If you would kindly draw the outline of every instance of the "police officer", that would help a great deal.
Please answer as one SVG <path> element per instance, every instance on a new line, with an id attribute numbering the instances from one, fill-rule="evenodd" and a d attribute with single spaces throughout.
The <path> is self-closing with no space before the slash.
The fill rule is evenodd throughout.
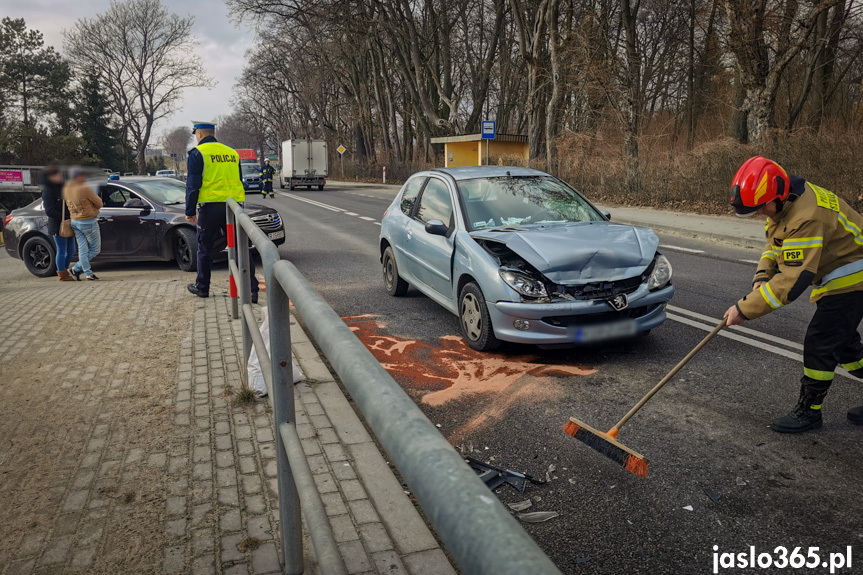
<path id="1" fill-rule="evenodd" d="M 238 153 L 231 148 L 218 142 L 215 137 L 215 126 L 213 122 L 193 121 L 193 131 L 198 144 L 187 155 L 186 220 L 197 225 L 197 275 L 196 282 L 187 286 L 188 292 L 205 299 L 209 294 L 213 249 L 213 244 L 219 230 L 226 232 L 226 199 L 231 198 L 243 203 L 245 196 Z M 251 302 L 257 304 L 259 287 L 255 274 L 254 258 L 250 256 Z"/>
<path id="2" fill-rule="evenodd" d="M 270 160 L 265 158 L 264 166 L 260 174 L 260 176 L 262 183 L 262 197 L 266 197 L 268 192 L 271 198 L 274 198 L 273 185 L 273 177 L 275 172 L 274 168 L 270 166 Z"/>
<path id="3" fill-rule="evenodd" d="M 753 280 L 753 290 L 724 313 L 730 326 L 765 315 L 794 301 L 811 285 L 811 300 L 818 305 L 804 338 L 804 369 L 798 403 L 789 414 L 774 421 L 771 429 L 784 433 L 797 433 L 822 427 L 821 405 L 833 380 L 836 366 L 841 365 L 856 377 L 863 378 L 863 346 L 858 330 L 863 314 L 863 217 L 833 193 L 795 176 L 789 176 L 779 164 L 757 155 L 744 163 L 733 179 L 731 203 L 736 213 L 742 216 L 754 214 L 767 218 L 767 243 Z M 852 423 L 863 424 L 863 405 L 849 410 L 847 416 Z"/>

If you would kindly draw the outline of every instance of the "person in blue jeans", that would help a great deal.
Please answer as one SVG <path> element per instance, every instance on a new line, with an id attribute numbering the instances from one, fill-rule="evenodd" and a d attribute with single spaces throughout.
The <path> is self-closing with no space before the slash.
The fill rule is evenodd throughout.
<path id="1" fill-rule="evenodd" d="M 75 281 L 67 269 L 75 250 L 75 237 L 60 237 L 60 226 L 64 218 L 64 209 L 62 196 L 63 178 L 61 170 L 55 165 L 45 167 L 42 176 L 42 198 L 43 208 L 48 219 L 48 233 L 53 237 L 56 248 L 56 255 L 55 262 L 59 281 Z M 69 217 L 68 210 L 65 217 Z"/>
<path id="2" fill-rule="evenodd" d="M 70 173 L 70 179 L 63 188 L 63 197 L 70 213 L 71 221 L 78 247 L 79 261 L 68 270 L 74 278 L 80 282 L 82 272 L 88 280 L 99 280 L 92 270 L 89 262 L 100 253 L 101 243 L 100 231 L 97 219 L 103 204 L 101 199 L 86 182 L 86 172 L 79 168 L 71 168 Z"/>

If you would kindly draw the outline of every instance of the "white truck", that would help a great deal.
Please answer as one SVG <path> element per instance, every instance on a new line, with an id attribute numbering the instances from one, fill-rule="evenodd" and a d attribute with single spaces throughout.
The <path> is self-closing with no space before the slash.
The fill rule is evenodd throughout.
<path id="1" fill-rule="evenodd" d="M 300 186 L 305 186 L 310 190 L 313 186 L 317 186 L 319 190 L 323 190 L 328 176 L 328 154 L 327 143 L 322 140 L 302 140 L 297 139 L 284 141 L 282 147 L 280 187 L 283 188 L 287 185 L 291 191 Z"/>

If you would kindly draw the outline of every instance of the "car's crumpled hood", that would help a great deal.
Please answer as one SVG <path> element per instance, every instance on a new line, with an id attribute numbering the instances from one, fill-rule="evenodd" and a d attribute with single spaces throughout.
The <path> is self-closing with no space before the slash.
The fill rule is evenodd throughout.
<path id="1" fill-rule="evenodd" d="M 546 276 L 550 281 L 560 284 L 571 284 L 598 281 L 614 281 L 638 275 L 650 264 L 656 252 L 659 240 L 651 229 L 606 222 L 579 222 L 579 223 L 497 228 L 501 231 L 481 230 L 469 234 L 476 240 L 480 239 L 500 242 Z"/>

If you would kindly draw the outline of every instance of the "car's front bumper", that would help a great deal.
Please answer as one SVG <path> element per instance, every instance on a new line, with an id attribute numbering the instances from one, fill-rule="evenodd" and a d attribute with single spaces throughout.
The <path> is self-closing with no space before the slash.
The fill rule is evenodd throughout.
<path id="1" fill-rule="evenodd" d="M 631 330 L 631 335 L 638 335 L 661 325 L 666 319 L 665 308 L 674 293 L 673 284 L 651 292 L 643 285 L 628 296 L 629 303 L 626 309 L 616 313 L 606 301 L 572 301 L 548 303 L 514 302 L 488 302 L 488 310 L 495 335 L 498 339 L 516 343 L 547 345 L 594 343 L 603 341 L 601 326 L 609 326 L 608 333 L 616 333 L 614 325 L 628 324 L 627 330 Z M 528 329 L 518 329 L 513 325 L 518 319 L 524 327 L 524 320 L 530 323 Z M 594 335 L 586 339 L 581 338 L 586 326 Z"/>

